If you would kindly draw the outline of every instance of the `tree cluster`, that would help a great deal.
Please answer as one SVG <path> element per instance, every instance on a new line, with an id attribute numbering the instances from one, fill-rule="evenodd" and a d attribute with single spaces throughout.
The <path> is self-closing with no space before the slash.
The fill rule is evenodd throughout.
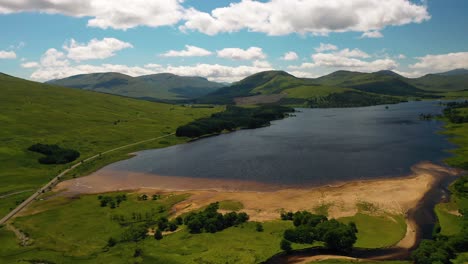
<path id="1" fill-rule="evenodd" d="M 315 241 L 320 241 L 324 242 L 328 248 L 340 252 L 349 253 L 357 239 L 356 234 L 358 231 L 354 223 L 345 224 L 333 219 L 330 220 L 326 217 L 322 215 L 316 215 L 306 211 L 299 211 L 294 213 L 290 212 L 280 214 L 283 220 L 292 220 L 295 227 L 294 229 L 289 229 L 284 232 L 284 241 L 281 242 L 282 249 L 286 251 L 283 247 L 288 248 L 286 241 L 303 244 L 311 244 Z"/>
<path id="2" fill-rule="evenodd" d="M 335 108 L 352 107 L 369 106 L 387 104 L 394 104 L 399 103 L 404 101 L 400 98 L 382 95 L 370 94 L 361 92 L 351 91 L 347 91 L 342 93 L 334 93 L 324 97 L 320 97 L 309 99 L 308 102 L 309 107 L 314 108 Z"/>
<path id="3" fill-rule="evenodd" d="M 110 196 L 106 196 L 100 195 L 98 197 L 99 202 L 100 200 L 100 205 L 101 207 L 105 207 L 110 206 L 111 209 L 114 209 L 120 205 L 121 203 L 122 202 L 127 200 L 127 196 L 124 194 L 120 195 L 118 195 L 114 197 Z"/>
<path id="4" fill-rule="evenodd" d="M 423 240 L 417 249 L 412 254 L 412 258 L 416 264 L 443 263 L 452 263 L 451 259 L 455 258 L 457 253 L 465 252 L 468 248 L 468 204 L 460 203 L 459 211 L 463 218 L 463 225 L 462 229 L 458 234 L 451 236 L 444 236 L 437 233 L 440 229 L 435 231 L 434 240 Z M 465 200 L 468 199 L 468 176 L 463 176 L 456 180 L 456 181 L 450 188 L 454 197 Z"/>
<path id="5" fill-rule="evenodd" d="M 453 102 L 447 103 L 446 107 L 443 112 L 444 112 L 444 116 L 448 118 L 450 122 L 458 124 L 464 123 L 468 123 L 468 116 L 462 115 L 459 110 L 459 108 L 468 108 L 468 101 L 463 101 L 465 102 Z"/>
<path id="6" fill-rule="evenodd" d="M 29 147 L 28 150 L 46 155 L 38 159 L 38 162 L 42 164 L 65 164 L 73 161 L 77 159 L 80 155 L 78 151 L 70 149 L 66 149 L 62 148 L 56 144 L 52 145 L 38 143 Z"/>
<path id="7" fill-rule="evenodd" d="M 227 106 L 225 111 L 211 115 L 211 117 L 199 119 L 188 124 L 180 127 L 176 130 L 176 136 L 181 137 L 185 137 L 196 138 L 205 135 L 218 134 L 225 130 L 230 131 L 240 128 L 246 128 L 250 129 L 257 128 L 269 125 L 271 120 L 281 119 L 285 117 L 286 113 L 290 112 L 294 112 L 294 109 L 288 107 L 273 105 L 268 105 L 252 108 L 245 108 L 233 106 Z"/>
<path id="8" fill-rule="evenodd" d="M 214 233 L 224 230 L 224 229 L 244 223 L 248 221 L 249 217 L 246 213 L 240 212 L 242 213 L 231 212 L 224 214 L 218 213 L 219 205 L 218 203 L 211 203 L 207 208 L 202 211 L 198 212 L 191 212 L 184 218 L 184 222 L 187 226 L 190 233 L 203 233 L 201 232 Z"/>

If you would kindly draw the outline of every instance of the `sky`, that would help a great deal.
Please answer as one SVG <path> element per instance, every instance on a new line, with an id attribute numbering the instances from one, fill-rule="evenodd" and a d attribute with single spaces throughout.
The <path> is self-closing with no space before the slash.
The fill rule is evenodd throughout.
<path id="1" fill-rule="evenodd" d="M 201 76 L 217 82 L 234 82 L 260 71 L 273 70 L 284 70 L 298 77 L 317 77 L 339 70 L 370 72 L 382 70 L 392 70 L 408 77 L 417 77 L 430 73 L 442 72 L 458 68 L 468 68 L 468 1 L 464 0 L 276 0 L 242 0 L 238 1 L 212 0 L 0 0 L 0 72 L 36 81 L 45 81 L 80 74 L 98 72 L 119 72 L 133 76 L 167 72 L 188 76 Z"/>

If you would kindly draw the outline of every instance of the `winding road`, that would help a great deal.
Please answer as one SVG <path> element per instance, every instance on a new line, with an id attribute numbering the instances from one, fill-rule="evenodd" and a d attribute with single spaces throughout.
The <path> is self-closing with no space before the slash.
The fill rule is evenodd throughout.
<path id="1" fill-rule="evenodd" d="M 84 163 L 95 159 L 105 154 L 136 145 L 145 143 L 175 135 L 175 133 L 171 133 L 166 135 L 137 142 L 119 147 L 100 153 L 86 159 L 75 164 L 69 168 L 63 171 L 52 179 L 46 184 L 16 207 L 0 220 L 0 224 L 4 224 L 37 198 L 39 196 L 60 181 L 60 178 L 67 174 L 69 172 L 80 166 Z"/>

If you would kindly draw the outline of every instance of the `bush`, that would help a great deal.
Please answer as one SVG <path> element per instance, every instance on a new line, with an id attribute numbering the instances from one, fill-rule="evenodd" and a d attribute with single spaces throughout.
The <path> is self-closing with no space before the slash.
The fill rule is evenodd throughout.
<path id="1" fill-rule="evenodd" d="M 218 203 L 211 203 L 207 208 L 202 211 L 197 213 L 193 212 L 189 214 L 185 217 L 184 222 L 187 226 L 190 233 L 200 233 L 205 232 L 214 233 L 225 229 L 230 227 L 244 223 L 248 221 L 249 217 L 246 213 L 242 213 L 230 212 L 224 215 L 217 212 L 219 205 Z"/>
<path id="2" fill-rule="evenodd" d="M 38 159 L 39 163 L 44 164 L 65 164 L 71 162 L 75 160 L 80 156 L 80 152 L 70 149 L 66 149 L 62 148 L 57 145 L 52 145 L 42 144 L 38 143 L 33 145 L 28 148 L 27 150 L 47 155 Z"/>
<path id="3" fill-rule="evenodd" d="M 292 247 L 290 242 L 288 240 L 284 239 L 282 239 L 280 243 L 280 248 L 284 251 L 286 251 L 288 253 L 292 251 Z"/>
<path id="4" fill-rule="evenodd" d="M 162 233 L 158 228 L 155 232 L 154 237 L 156 240 L 161 240 L 163 237 Z"/>
<path id="5" fill-rule="evenodd" d="M 228 106 L 224 112 L 214 114 L 210 117 L 197 120 L 183 126 L 180 126 L 176 131 L 176 136 L 181 137 L 185 137 L 196 138 L 204 135 L 215 134 L 219 133 L 225 130 L 231 131 L 237 128 L 256 128 L 265 126 L 270 124 L 270 121 L 283 118 L 287 112 L 294 112 L 293 108 L 281 106 L 271 106 L 263 106 L 255 108 L 244 108 L 232 106 Z"/>

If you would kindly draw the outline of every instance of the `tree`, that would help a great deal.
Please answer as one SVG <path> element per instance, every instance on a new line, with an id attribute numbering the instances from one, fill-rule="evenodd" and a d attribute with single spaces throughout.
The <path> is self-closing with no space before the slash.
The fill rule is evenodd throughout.
<path id="1" fill-rule="evenodd" d="M 322 239 L 326 244 L 328 248 L 348 253 L 352 250 L 353 244 L 356 242 L 357 238 L 354 232 L 350 231 L 351 230 L 345 227 L 339 227 L 341 228 L 329 230 Z"/>
<path id="2" fill-rule="evenodd" d="M 117 240 L 111 237 L 111 238 L 108 239 L 107 246 L 112 247 L 116 245 L 117 244 Z"/>
<path id="3" fill-rule="evenodd" d="M 282 239 L 280 243 L 280 248 L 284 251 L 286 251 L 288 253 L 292 251 L 292 247 L 290 242 L 288 240 L 284 239 Z"/>
<path id="4" fill-rule="evenodd" d="M 161 240 L 163 237 L 162 233 L 158 228 L 155 232 L 154 237 L 156 240 Z"/>
<path id="5" fill-rule="evenodd" d="M 173 232 L 177 230 L 178 226 L 176 222 L 172 221 L 169 223 L 169 231 Z"/>
<path id="6" fill-rule="evenodd" d="M 263 232 L 264 230 L 263 225 L 261 223 L 257 223 L 256 226 L 256 231 L 259 232 Z"/>
<path id="7" fill-rule="evenodd" d="M 201 233 L 203 226 L 201 222 L 198 218 L 199 217 L 196 217 L 192 219 L 187 223 L 187 226 L 189 230 L 190 233 Z"/>
<path id="8" fill-rule="evenodd" d="M 134 257 L 136 258 L 142 255 L 143 253 L 142 249 L 140 248 L 136 248 L 134 252 L 133 258 Z"/>

